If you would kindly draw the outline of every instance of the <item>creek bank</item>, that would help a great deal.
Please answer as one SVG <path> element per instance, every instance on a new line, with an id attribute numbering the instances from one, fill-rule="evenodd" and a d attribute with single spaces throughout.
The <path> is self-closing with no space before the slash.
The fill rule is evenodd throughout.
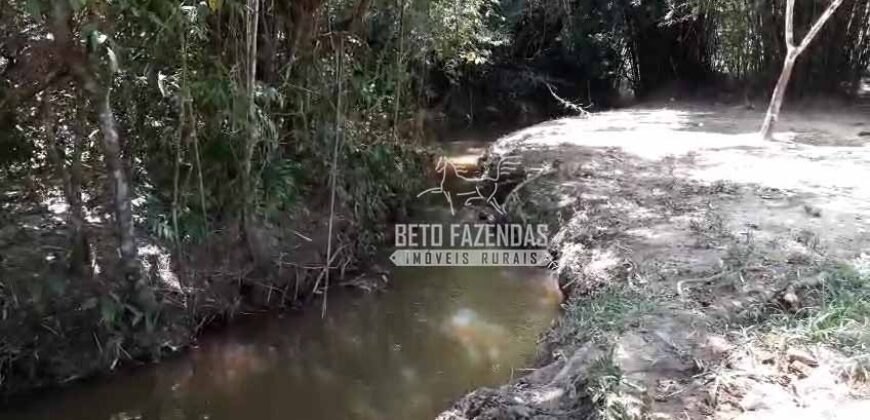
<path id="1" fill-rule="evenodd" d="M 431 418 L 472 384 L 487 385 L 503 382 L 535 352 L 538 334 L 546 330 L 558 312 L 558 291 L 551 289 L 545 272 L 535 268 L 463 267 L 395 268 L 388 287 L 375 293 L 331 289 L 325 317 L 321 317 L 319 304 L 299 313 L 265 314 L 241 317 L 225 328 L 203 334 L 192 349 L 162 362 L 88 381 L 0 408 L 0 418 L 7 420 L 33 420 L 51 418 L 78 420 L 125 418 L 170 418 L 232 420 L 253 418 L 261 420 L 286 419 L 288 414 L 308 420 L 361 419 L 417 419 Z"/>
<path id="2" fill-rule="evenodd" d="M 13 265 L 4 267 L 6 284 L 21 284 L 39 274 L 58 284 L 55 289 L 17 289 L 18 302 L 8 302 L 10 311 L 4 315 L 0 344 L 0 396 L 11 398 L 47 387 L 67 385 L 81 379 L 127 367 L 151 363 L 185 350 L 196 343 L 202 332 L 223 328 L 237 317 L 255 313 L 301 310 L 324 293 L 325 245 L 325 224 L 314 220 L 294 228 L 282 228 L 263 235 L 270 243 L 268 263 L 258 264 L 251 259 L 244 244 L 228 235 L 190 248 L 178 259 L 171 247 L 149 238 L 141 259 L 143 283 L 153 305 L 151 313 L 123 302 L 112 279 L 112 272 L 106 269 L 90 283 L 66 276 L 61 264 L 46 263 L 41 273 L 26 272 L 39 265 L 35 260 L 46 258 L 41 251 L 48 249 L 49 258 L 63 261 L 63 257 L 50 249 L 63 249 L 66 239 L 62 227 L 53 224 L 49 215 L 36 213 L 31 219 L 41 218 L 33 229 L 23 222 L 13 236 L 16 242 L 4 243 L 4 261 Z M 361 265 L 355 261 L 358 255 L 351 249 L 361 242 L 344 239 L 336 258 L 344 269 L 333 273 L 332 285 L 370 290 L 383 286 L 389 274 L 384 268 L 386 262 Z M 89 229 L 94 247 L 104 247 L 99 255 L 111 255 L 112 237 L 109 228 L 93 225 Z M 111 267 L 111 259 L 99 261 L 97 267 Z"/>
<path id="3" fill-rule="evenodd" d="M 554 274 L 567 295 L 563 316 L 543 339 L 537 370 L 504 386 L 474 390 L 437 417 L 441 420 L 490 419 L 768 418 L 772 416 L 825 414 L 830 419 L 838 407 L 867 407 L 867 334 L 862 328 L 870 317 L 866 302 L 870 296 L 870 258 L 860 252 L 870 245 L 865 188 L 842 189 L 855 182 L 853 169 L 866 179 L 870 151 L 849 128 L 868 116 L 847 110 L 787 116 L 783 125 L 794 130 L 778 142 L 761 142 L 752 135 L 761 115 L 732 108 L 671 104 L 667 107 L 647 107 L 548 122 L 504 137 L 492 147 L 493 160 L 506 155 L 520 158 L 529 177 L 541 174 L 523 188 L 511 211 L 520 220 L 555 220 L 560 227 L 550 244 L 556 258 Z M 786 172 L 750 171 L 744 165 L 757 159 Z M 833 166 L 850 175 L 831 179 Z"/>
<path id="4" fill-rule="evenodd" d="M 331 258 L 327 258 L 329 197 L 319 185 L 298 186 L 301 197 L 291 206 L 263 217 L 243 230 L 239 220 L 211 220 L 202 233 L 190 225 L 184 239 L 165 234 L 170 227 L 164 218 L 153 219 L 155 211 L 143 196 L 135 209 L 139 250 L 139 275 L 135 287 L 129 288 L 120 278 L 114 226 L 109 218 L 95 210 L 87 222 L 89 265 L 80 272 L 73 272 L 70 263 L 79 257 L 68 252 L 69 239 L 64 200 L 58 191 L 32 191 L 14 183 L 3 183 L 0 198 L 0 286 L 0 398 L 4 399 L 43 388 L 62 385 L 120 368 L 154 362 L 192 346 L 204 329 L 223 326 L 241 314 L 298 309 L 324 293 L 328 285 L 350 286 L 369 289 L 383 284 L 385 261 L 378 265 L 377 246 L 385 242 L 388 223 L 405 215 L 417 191 L 421 190 L 431 156 L 430 151 L 421 147 L 387 146 L 348 151 L 347 174 L 339 179 Z M 95 197 L 91 205 L 99 210 L 104 197 Z M 358 202 L 369 206 L 364 212 L 355 206 Z M 327 266 L 332 275 L 327 283 Z"/>

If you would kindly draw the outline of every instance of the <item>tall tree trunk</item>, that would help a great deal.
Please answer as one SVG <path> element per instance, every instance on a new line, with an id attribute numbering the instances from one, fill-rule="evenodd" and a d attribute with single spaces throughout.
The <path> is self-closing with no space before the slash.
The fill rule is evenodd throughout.
<path id="1" fill-rule="evenodd" d="M 785 61 L 778 82 L 771 99 L 760 133 L 761 137 L 767 140 L 772 138 L 773 133 L 791 76 L 795 62 L 813 40 L 828 20 L 845 0 L 833 0 L 825 11 L 810 29 L 799 45 L 795 45 L 793 24 L 794 18 L 794 8 L 795 0 L 787 0 L 785 18 L 786 18 L 785 35 L 787 50 Z"/>
<path id="2" fill-rule="evenodd" d="M 54 117 L 48 95 L 43 98 L 42 118 L 44 123 L 46 138 L 46 150 L 49 161 L 54 167 L 62 181 L 64 196 L 68 206 L 67 219 L 70 228 L 71 254 L 69 261 L 69 270 L 73 273 L 90 277 L 90 251 L 85 230 L 85 221 L 81 196 L 80 169 L 80 161 L 81 149 L 78 141 L 76 141 L 71 159 L 72 163 L 68 169 L 63 146 L 57 142 L 57 134 Z"/>
<path id="3" fill-rule="evenodd" d="M 778 119 L 789 81 L 790 81 L 794 66 L 797 57 L 791 48 L 784 62 L 783 68 L 774 91 L 761 129 L 761 134 L 764 139 L 771 139 L 774 127 Z"/>
<path id="4" fill-rule="evenodd" d="M 112 187 L 113 197 L 113 204 L 119 238 L 119 247 L 124 273 L 129 279 L 137 274 L 137 256 L 138 250 L 136 245 L 129 185 L 126 178 L 121 155 L 121 146 L 114 115 L 110 102 L 110 88 L 104 88 L 104 92 L 94 94 L 92 100 L 95 104 L 102 138 L 102 144 L 104 159 Z"/>
<path id="5" fill-rule="evenodd" d="M 256 86 L 258 30 L 260 0 L 247 0 L 246 24 L 247 28 L 246 39 L 246 50 L 247 68 L 245 74 L 246 78 L 245 82 L 247 98 L 247 109 L 246 134 L 242 164 L 242 177 L 245 220 L 249 217 L 250 208 L 255 187 L 252 178 L 252 162 L 255 149 L 257 145 L 259 136 L 256 124 L 256 108 L 255 104 Z"/>
<path id="6" fill-rule="evenodd" d="M 245 82 L 247 98 L 247 106 L 246 133 L 244 145 L 244 153 L 241 164 L 243 192 L 242 215 L 242 224 L 244 237 L 254 264 L 259 267 L 264 267 L 268 260 L 267 256 L 268 252 L 265 242 L 255 224 L 256 193 L 258 184 L 252 169 L 254 155 L 260 140 L 260 134 L 257 121 L 256 96 L 257 64 L 260 5 L 260 0 L 247 0 L 246 21 L 246 63 Z"/>
<path id="7" fill-rule="evenodd" d="M 54 0 L 51 17 L 51 30 L 57 45 L 64 53 L 59 55 L 66 58 L 64 64 L 68 69 L 79 87 L 88 97 L 96 112 L 102 139 L 103 156 L 111 186 L 113 211 L 116 222 L 121 268 L 124 276 L 133 287 L 138 279 L 138 250 L 136 245 L 129 185 L 125 174 L 117 126 L 110 99 L 111 81 L 102 84 L 98 82 L 98 72 L 84 49 L 74 41 L 74 37 L 70 24 L 72 13 L 68 2 L 64 0 Z"/>
<path id="8" fill-rule="evenodd" d="M 77 120 L 73 132 L 73 151 L 70 161 L 69 173 L 70 177 L 69 186 L 70 190 L 69 195 L 69 200 L 71 220 L 76 224 L 76 236 L 73 243 L 78 245 L 81 255 L 81 259 L 85 264 L 82 268 L 82 274 L 89 278 L 93 275 L 93 256 L 88 237 L 88 233 L 84 211 L 84 204 L 82 200 L 82 184 L 83 180 L 82 159 L 83 150 L 85 143 L 85 134 Z"/>
<path id="9" fill-rule="evenodd" d="M 394 141 L 398 141 L 398 136 L 399 116 L 401 104 L 401 91 L 403 79 L 403 68 L 402 68 L 404 49 L 404 27 L 405 5 L 405 0 L 399 0 L 399 6 L 400 10 L 399 14 L 398 31 L 398 47 L 396 61 L 395 78 L 396 76 L 395 87 L 392 134 Z"/>

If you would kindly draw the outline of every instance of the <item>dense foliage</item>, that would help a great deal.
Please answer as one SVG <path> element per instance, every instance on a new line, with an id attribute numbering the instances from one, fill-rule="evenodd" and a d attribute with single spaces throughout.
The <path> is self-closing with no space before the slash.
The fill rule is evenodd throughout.
<path id="1" fill-rule="evenodd" d="M 344 273 L 362 270 L 385 236 L 387 222 L 401 215 L 419 187 L 429 156 L 422 145 L 426 78 L 436 65 L 445 75 L 477 62 L 497 37 L 486 24 L 487 1 L 468 2 L 459 9 L 449 2 L 321 1 L 268 2 L 236 0 L 191 1 L 6 0 L 0 3 L 0 119 L 2 123 L 2 174 L 4 234 L 0 245 L 4 250 L 0 296 L 3 321 L 0 348 L 0 389 L 11 389 L 115 364 L 119 359 L 157 353 L 182 343 L 202 325 L 238 310 L 243 305 L 284 304 L 323 288 L 323 273 L 331 268 Z M 62 202 L 61 223 L 47 210 Z M 84 352 L 85 363 L 69 353 Z"/>
<path id="2" fill-rule="evenodd" d="M 210 320 L 235 312 L 243 303 L 284 303 L 321 290 L 325 271 L 360 272 L 383 240 L 389 221 L 402 217 L 429 163 L 424 142 L 447 116 L 459 125 L 488 120 L 521 122 L 591 104 L 602 107 L 616 104 L 621 91 L 644 95 L 677 80 L 697 84 L 724 80 L 758 88 L 772 85 L 783 59 L 781 0 L 297 0 L 280 2 L 256 0 L 0 0 L 0 251 L 0 391 L 29 386 L 27 382 L 54 381 L 112 365 L 120 358 L 154 354 L 183 342 Z M 797 70 L 795 92 L 853 91 L 870 60 L 870 0 L 847 0 Z M 821 0 L 801 2 L 796 23 L 803 29 L 825 5 Z M 68 353 L 83 350 L 85 363 L 78 364 Z"/>

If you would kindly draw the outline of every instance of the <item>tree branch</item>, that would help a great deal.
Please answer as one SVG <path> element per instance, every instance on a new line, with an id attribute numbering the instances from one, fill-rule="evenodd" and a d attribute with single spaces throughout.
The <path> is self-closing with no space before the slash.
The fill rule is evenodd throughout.
<path id="1" fill-rule="evenodd" d="M 793 23 L 794 19 L 794 8 L 795 0 L 787 0 L 786 11 L 786 22 L 785 35 L 787 48 L 790 50 L 795 48 L 794 39 L 794 27 Z"/>
<path id="2" fill-rule="evenodd" d="M 826 10 L 819 18 L 804 38 L 801 43 L 797 48 L 797 54 L 802 53 L 812 41 L 827 21 L 841 5 L 844 0 L 833 0 Z M 789 0 L 789 3 L 793 3 L 795 0 Z"/>

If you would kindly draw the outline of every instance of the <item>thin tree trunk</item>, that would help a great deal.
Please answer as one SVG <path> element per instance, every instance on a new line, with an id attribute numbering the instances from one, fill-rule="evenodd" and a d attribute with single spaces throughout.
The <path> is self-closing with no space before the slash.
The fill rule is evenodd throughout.
<path id="1" fill-rule="evenodd" d="M 88 234 L 84 210 L 84 204 L 82 200 L 82 185 L 83 179 L 82 160 L 82 155 L 85 142 L 85 134 L 77 121 L 73 130 L 74 137 L 73 152 L 70 158 L 70 189 L 69 198 L 70 212 L 73 222 L 77 224 L 77 229 L 76 233 L 78 236 L 74 238 L 74 244 L 78 244 L 82 253 L 81 257 L 84 264 L 82 273 L 89 278 L 93 275 L 93 256 L 88 238 Z"/>
<path id="2" fill-rule="evenodd" d="M 243 190 L 242 217 L 242 228 L 249 252 L 256 266 L 263 266 L 263 244 L 259 234 L 254 228 L 254 212 L 255 202 L 254 198 L 256 187 L 253 177 L 252 168 L 254 154 L 259 138 L 256 120 L 255 96 L 257 67 L 257 49 L 260 0 L 247 0 L 246 19 L 246 52 L 247 66 L 245 74 L 246 78 L 245 82 L 247 98 L 246 134 L 242 164 L 242 186 Z"/>
<path id="3" fill-rule="evenodd" d="M 405 0 L 400 0 L 399 3 L 400 10 L 398 28 L 398 48 L 396 62 L 396 83 L 395 87 L 393 123 L 392 132 L 394 141 L 398 141 L 398 131 L 401 95 L 403 69 L 402 68 L 402 60 L 404 52 L 404 26 L 405 4 Z"/>
<path id="4" fill-rule="evenodd" d="M 257 51 L 259 12 L 259 0 L 248 0 L 247 21 L 247 62 L 248 66 L 246 74 L 247 106 L 247 118 L 245 152 L 242 163 L 245 207 L 246 217 L 248 212 L 254 187 L 251 175 L 252 161 L 258 138 L 256 126 L 255 88 L 257 68 Z"/>
<path id="5" fill-rule="evenodd" d="M 771 139 L 774 127 L 778 119 L 789 81 L 793 72 L 796 56 L 794 53 L 789 52 L 784 63 L 781 73 L 774 91 L 760 132 L 762 137 L 766 140 Z"/>
<path id="6" fill-rule="evenodd" d="M 343 94 L 342 87 L 344 51 L 344 38 L 339 39 L 339 49 L 336 60 L 336 77 L 337 81 L 336 96 L 336 110 L 334 124 L 334 143 L 330 181 L 331 190 L 330 197 L 330 209 L 328 223 L 327 254 L 326 258 L 325 279 L 321 315 L 323 319 L 326 313 L 330 275 L 333 256 L 333 236 L 336 196 L 338 169 L 339 158 L 341 142 L 342 114 L 342 104 Z M 317 284 L 313 290 L 317 291 Z"/>
<path id="7" fill-rule="evenodd" d="M 135 236 L 129 185 L 124 170 L 121 153 L 121 146 L 117 126 L 110 99 L 111 81 L 101 84 L 97 80 L 97 72 L 94 68 L 86 51 L 76 43 L 70 25 L 72 14 L 68 1 L 54 0 L 51 16 L 51 30 L 58 48 L 64 50 L 65 63 L 80 89 L 89 96 L 90 102 L 95 108 L 102 138 L 103 156 L 111 186 L 113 202 L 112 206 L 116 222 L 121 268 L 124 277 L 134 286 L 138 276 L 137 247 L 135 241 Z"/>
<path id="8" fill-rule="evenodd" d="M 102 144 L 104 159 L 112 186 L 114 211 L 119 235 L 119 246 L 122 266 L 128 279 L 132 279 L 136 276 L 138 250 L 135 243 L 135 236 L 130 195 L 130 187 L 126 178 L 121 157 L 121 147 L 115 119 L 110 102 L 110 88 L 105 88 L 103 94 L 97 94 L 93 100 L 96 104 L 99 125 L 102 136 Z"/>
<path id="9" fill-rule="evenodd" d="M 795 46 L 793 25 L 795 0 L 787 0 L 785 17 L 786 19 L 785 36 L 787 51 L 785 61 L 778 82 L 771 99 L 760 133 L 761 137 L 767 140 L 772 138 L 774 128 L 779 116 L 782 104 L 793 70 L 794 65 L 797 59 L 807 48 L 828 20 L 845 0 L 833 0 L 825 11 L 810 29 L 799 45 Z"/>
<path id="10" fill-rule="evenodd" d="M 47 143 L 46 149 L 49 160 L 62 180 L 64 196 L 68 206 L 67 219 L 70 229 L 71 251 L 70 264 L 69 268 L 71 272 L 82 275 L 89 273 L 89 247 L 85 233 L 85 220 L 82 206 L 80 180 L 80 147 L 77 141 L 74 147 L 75 150 L 72 157 L 73 163 L 68 170 L 64 150 L 57 140 L 54 117 L 48 97 L 44 97 L 42 115 L 44 124 Z"/>

